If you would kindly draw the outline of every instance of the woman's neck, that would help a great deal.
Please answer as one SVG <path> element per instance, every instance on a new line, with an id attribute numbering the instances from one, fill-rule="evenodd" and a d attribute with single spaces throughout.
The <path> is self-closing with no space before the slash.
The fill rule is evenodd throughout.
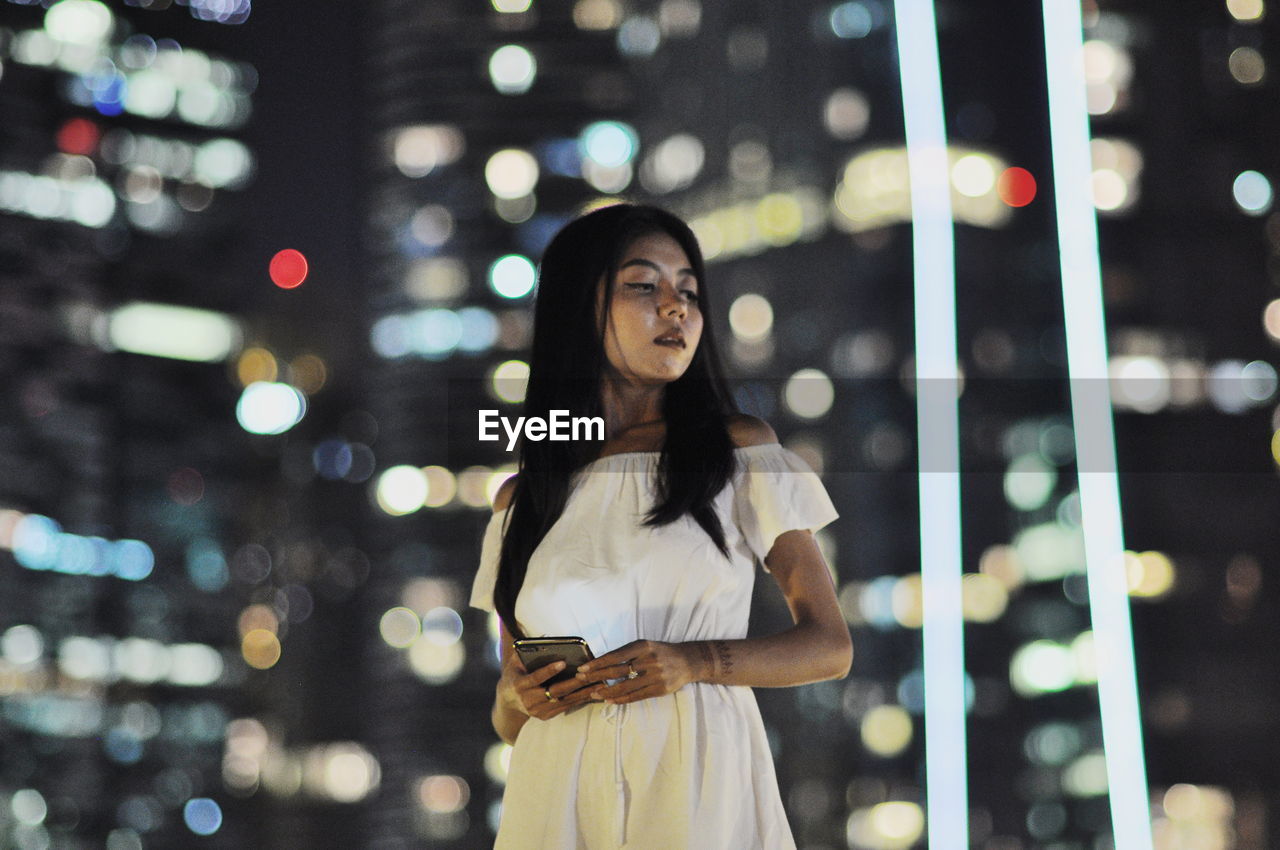
<path id="1" fill-rule="evenodd" d="M 631 429 L 652 425 L 664 421 L 662 409 L 665 386 L 650 387 L 630 385 L 606 379 L 602 388 L 602 404 L 605 422 L 606 441 L 622 436 Z"/>

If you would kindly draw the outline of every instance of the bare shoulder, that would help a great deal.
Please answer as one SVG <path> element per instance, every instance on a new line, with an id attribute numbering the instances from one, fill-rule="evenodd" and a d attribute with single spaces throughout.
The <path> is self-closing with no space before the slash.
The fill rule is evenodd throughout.
<path id="1" fill-rule="evenodd" d="M 495 513 L 505 509 L 510 506 L 514 493 L 518 476 L 512 475 L 502 483 L 495 495 L 493 503 L 493 508 Z"/>
<path id="2" fill-rule="evenodd" d="M 728 419 L 728 427 L 730 438 L 736 447 L 743 447 L 778 443 L 778 437 L 769 424 L 759 418 L 744 414 L 736 414 Z"/>

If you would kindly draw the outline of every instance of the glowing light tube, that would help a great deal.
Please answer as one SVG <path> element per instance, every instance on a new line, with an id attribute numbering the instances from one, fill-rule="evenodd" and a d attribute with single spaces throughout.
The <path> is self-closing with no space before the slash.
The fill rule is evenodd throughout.
<path id="1" fill-rule="evenodd" d="M 106 340 L 111 348 L 138 354 L 198 362 L 218 362 L 226 359 L 241 345 L 241 333 L 238 323 L 230 317 L 216 312 L 172 305 L 134 302 L 115 309 L 106 320 Z"/>
<path id="2" fill-rule="evenodd" d="M 961 546 L 954 249 L 949 170 L 933 0 L 895 0 L 895 17 L 910 181 L 913 238 L 920 521 L 923 592 L 923 645 L 925 688 L 925 741 L 929 847 L 937 850 L 968 847 L 966 718 L 961 590 Z"/>
<path id="3" fill-rule="evenodd" d="M 1152 850 L 1152 839 L 1126 577 L 1113 424 L 1107 377 L 1107 354 L 1096 219 L 1091 193 L 1090 135 L 1083 72 L 1083 28 L 1079 0 L 1043 0 L 1051 140 L 1069 373 L 1091 615 L 1097 654 L 1099 700 L 1115 846 L 1120 850 Z"/>

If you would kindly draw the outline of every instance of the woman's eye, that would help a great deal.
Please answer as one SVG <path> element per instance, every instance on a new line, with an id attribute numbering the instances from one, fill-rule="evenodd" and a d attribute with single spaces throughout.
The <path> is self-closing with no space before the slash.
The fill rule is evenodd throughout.
<path id="1" fill-rule="evenodd" d="M 642 282 L 638 282 L 636 283 L 629 283 L 625 285 L 629 288 L 632 288 L 642 292 L 647 292 L 655 290 L 656 285 L 652 283 Z"/>
<path id="2" fill-rule="evenodd" d="M 682 290 L 688 301 L 695 302 L 699 300 L 699 294 L 691 290 Z"/>

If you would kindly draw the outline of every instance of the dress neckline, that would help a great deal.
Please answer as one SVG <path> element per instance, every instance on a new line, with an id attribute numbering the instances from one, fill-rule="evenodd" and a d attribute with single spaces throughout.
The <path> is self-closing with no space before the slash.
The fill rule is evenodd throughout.
<path id="1" fill-rule="evenodd" d="M 620 452 L 602 456 L 588 462 L 571 474 L 575 477 L 595 465 L 613 458 L 647 456 L 656 456 L 661 454 L 660 450 L 645 450 L 639 451 Z M 747 452 L 765 449 L 782 449 L 781 443 L 774 442 L 744 446 L 734 446 L 734 452 Z M 494 512 L 494 517 L 506 512 L 510 505 Z"/>
<path id="2" fill-rule="evenodd" d="M 619 452 L 601 456 L 589 461 L 576 471 L 582 471 L 594 465 L 613 458 L 644 456 L 657 456 L 661 454 L 661 450 L 642 450 L 638 451 Z M 781 448 L 781 444 L 776 442 L 734 447 L 734 453 L 738 452 L 771 448 Z"/>

